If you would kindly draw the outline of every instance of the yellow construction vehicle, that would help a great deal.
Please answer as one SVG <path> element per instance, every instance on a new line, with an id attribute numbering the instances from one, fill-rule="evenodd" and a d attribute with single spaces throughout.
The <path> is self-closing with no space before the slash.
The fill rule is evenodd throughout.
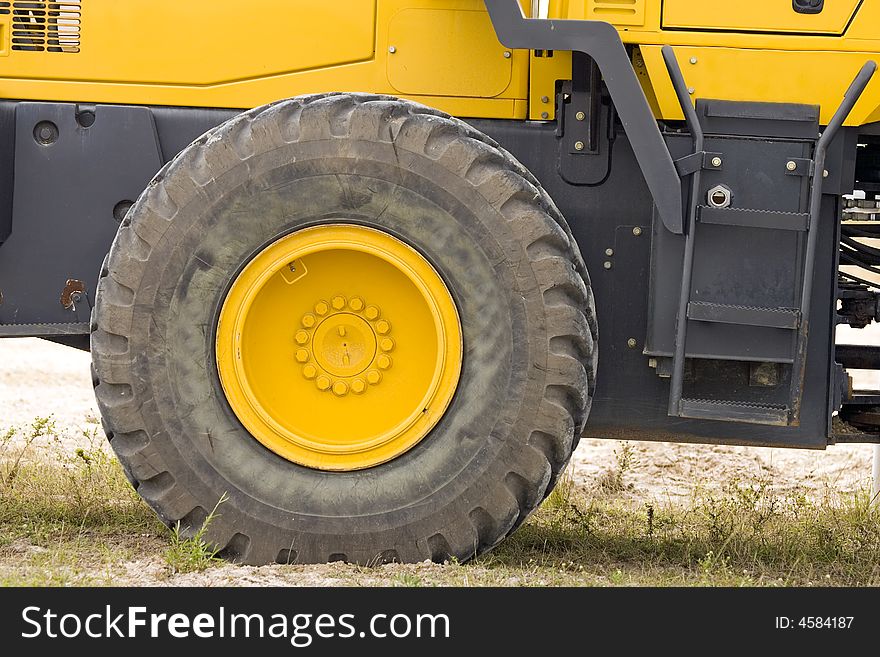
<path id="1" fill-rule="evenodd" d="M 835 345 L 836 325 L 866 326 L 877 318 L 880 251 L 867 240 L 880 236 L 880 82 L 874 75 L 880 50 L 880 3 L 857 0 L 554 0 L 532 6 L 528 0 L 190 0 L 0 1 L 0 140 L 7 155 L 0 166 L 0 337 L 36 336 L 92 351 L 95 392 L 111 446 L 140 494 L 165 522 L 195 533 L 221 498 L 207 537 L 226 557 L 249 563 L 467 559 L 494 546 L 517 527 L 552 489 L 582 436 L 820 448 L 839 441 L 879 442 L 880 392 L 853 391 L 846 368 L 880 369 L 880 348 Z"/>

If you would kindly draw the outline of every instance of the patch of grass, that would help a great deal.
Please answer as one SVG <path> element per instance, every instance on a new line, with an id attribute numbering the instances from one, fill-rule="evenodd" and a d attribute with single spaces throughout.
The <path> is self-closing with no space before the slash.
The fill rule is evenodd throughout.
<path id="1" fill-rule="evenodd" d="M 817 585 L 880 586 L 880 510 L 866 489 L 853 494 L 838 494 L 829 490 L 815 499 L 802 495 L 791 498 L 780 498 L 767 480 L 743 481 L 728 481 L 720 495 L 697 491 L 690 503 L 657 505 L 617 499 L 589 498 L 582 492 L 570 493 L 566 508 L 549 501 L 513 536 L 476 563 L 492 571 L 518 571 L 546 583 L 628 585 L 704 585 L 741 586 Z M 573 565 L 584 568 L 578 582 L 569 577 Z"/>
<path id="2" fill-rule="evenodd" d="M 170 544 L 165 551 L 164 558 L 169 570 L 170 574 L 200 572 L 222 561 L 218 556 L 219 548 L 206 542 L 204 538 L 210 525 L 218 515 L 218 509 L 229 497 L 224 493 L 198 529 L 193 532 L 191 528 L 182 528 L 179 520 L 172 530 Z"/>
<path id="3" fill-rule="evenodd" d="M 632 485 L 627 485 L 625 481 L 625 476 L 632 470 L 635 451 L 633 447 L 630 443 L 623 443 L 620 448 L 615 450 L 615 466 L 605 471 L 598 480 L 597 487 L 598 492 L 613 495 L 631 489 Z"/>

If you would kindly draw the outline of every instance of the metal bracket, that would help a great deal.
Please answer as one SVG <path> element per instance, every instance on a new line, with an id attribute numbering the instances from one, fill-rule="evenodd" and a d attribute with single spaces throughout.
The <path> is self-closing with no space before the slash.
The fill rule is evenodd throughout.
<path id="1" fill-rule="evenodd" d="M 785 174 L 790 176 L 809 177 L 814 175 L 815 164 L 812 159 L 798 158 L 792 158 L 787 162 Z"/>
<path id="2" fill-rule="evenodd" d="M 699 151 L 675 160 L 676 169 L 681 177 L 685 177 L 693 174 L 700 170 L 713 170 L 718 171 L 723 170 L 723 157 L 721 153 L 703 151 Z"/>
<path id="3" fill-rule="evenodd" d="M 71 309 L 75 308 L 75 304 L 85 292 L 85 286 L 82 281 L 74 279 L 68 279 L 65 286 L 62 291 L 60 302 L 65 309 Z"/>
<path id="4" fill-rule="evenodd" d="M 681 182 L 668 148 L 617 30 L 608 22 L 581 20 L 526 19 L 517 0 L 484 0 L 499 41 L 509 48 L 528 50 L 565 50 L 582 53 L 592 58 L 598 65 L 652 196 L 658 213 L 667 229 L 676 234 L 682 234 L 684 216 Z"/>

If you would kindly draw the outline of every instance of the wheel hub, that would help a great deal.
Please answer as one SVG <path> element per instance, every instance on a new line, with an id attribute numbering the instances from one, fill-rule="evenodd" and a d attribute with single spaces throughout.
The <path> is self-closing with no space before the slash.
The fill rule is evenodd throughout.
<path id="1" fill-rule="evenodd" d="M 322 300 L 314 305 L 314 312 L 305 313 L 301 321 L 301 329 L 296 332 L 294 339 L 298 347 L 294 357 L 302 366 L 301 372 L 304 378 L 314 382 L 319 390 L 330 390 L 337 396 L 343 397 L 350 393 L 363 394 L 371 386 L 380 385 L 382 378 L 382 372 L 390 369 L 393 363 L 390 353 L 394 348 L 390 322 L 381 316 L 381 310 L 376 306 L 367 306 L 359 296 L 349 299 L 337 295 L 329 304 Z"/>
<path id="2" fill-rule="evenodd" d="M 462 354 L 461 331 L 457 311 L 449 291 L 433 267 L 411 247 L 384 232 L 358 226 L 330 225 L 301 230 L 276 241 L 258 254 L 235 279 L 221 310 L 217 333 L 217 364 L 226 399 L 241 422 L 260 443 L 288 460 L 310 467 L 329 470 L 353 470 L 374 466 L 402 455 L 423 439 L 442 417 L 451 401 L 460 375 Z"/>

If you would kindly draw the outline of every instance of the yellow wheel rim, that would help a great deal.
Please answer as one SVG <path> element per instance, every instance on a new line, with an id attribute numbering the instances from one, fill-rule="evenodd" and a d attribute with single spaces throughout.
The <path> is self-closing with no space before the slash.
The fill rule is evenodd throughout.
<path id="1" fill-rule="evenodd" d="M 315 469 L 345 471 L 367 468 L 394 459 L 414 446 L 432 430 L 449 406 L 458 383 L 462 359 L 462 335 L 456 306 L 442 279 L 427 260 L 403 242 L 381 231 L 358 226 L 334 224 L 304 229 L 276 241 L 257 254 L 232 283 L 220 313 L 217 332 L 216 353 L 221 384 L 232 410 L 252 435 L 267 448 L 290 461 Z"/>

